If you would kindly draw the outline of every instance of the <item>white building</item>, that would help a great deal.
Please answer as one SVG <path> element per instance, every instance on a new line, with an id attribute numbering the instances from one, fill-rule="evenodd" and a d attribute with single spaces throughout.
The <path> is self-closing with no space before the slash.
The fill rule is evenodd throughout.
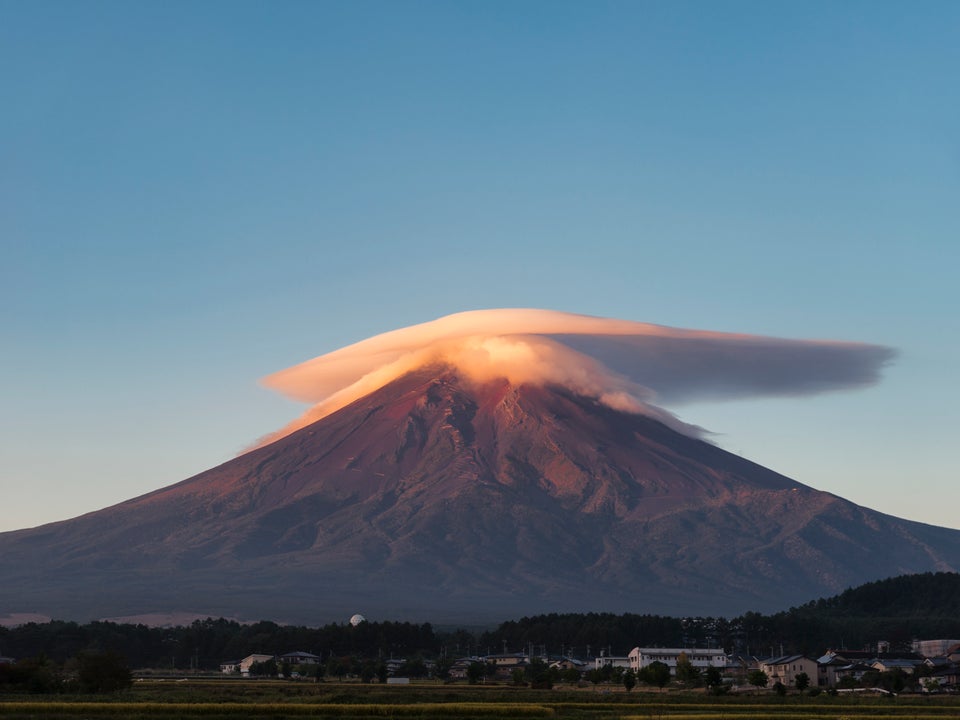
<path id="1" fill-rule="evenodd" d="M 941 657 L 947 655 L 952 648 L 960 644 L 960 640 L 954 639 L 940 639 L 938 640 L 914 640 L 912 644 L 912 651 L 920 655 L 925 658 L 934 657 Z"/>
<path id="2" fill-rule="evenodd" d="M 595 669 L 601 669 L 607 666 L 611 666 L 615 668 L 631 669 L 631 661 L 629 656 L 623 656 L 601 655 L 600 657 L 596 657 L 594 663 Z"/>
<path id="3" fill-rule="evenodd" d="M 687 648 L 645 648 L 635 647 L 628 656 L 630 668 L 636 673 L 655 662 L 665 663 L 670 669 L 672 675 L 676 673 L 677 660 L 681 654 L 685 654 L 692 666 L 702 670 L 711 666 L 722 670 L 726 668 L 728 658 L 722 649 Z"/>

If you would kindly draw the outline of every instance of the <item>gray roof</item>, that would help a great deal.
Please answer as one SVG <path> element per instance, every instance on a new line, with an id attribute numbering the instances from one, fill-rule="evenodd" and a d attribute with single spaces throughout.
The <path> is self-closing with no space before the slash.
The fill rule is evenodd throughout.
<path id="1" fill-rule="evenodd" d="M 761 661 L 762 664 L 769 665 L 780 665 L 792 663 L 801 660 L 810 659 L 800 653 L 796 655 L 788 655 Z"/>

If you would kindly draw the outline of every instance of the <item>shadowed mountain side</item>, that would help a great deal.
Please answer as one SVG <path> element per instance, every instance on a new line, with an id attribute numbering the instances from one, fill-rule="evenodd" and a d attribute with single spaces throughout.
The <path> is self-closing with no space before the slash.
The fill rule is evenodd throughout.
<path id="1" fill-rule="evenodd" d="M 405 376 L 304 429 L 180 483 L 80 518 L 0 535 L 0 612 L 35 612 L 74 619 L 179 611 L 316 624 L 362 611 L 369 616 L 451 622 L 483 622 L 541 612 L 597 610 L 707 615 L 779 610 L 871 580 L 905 573 L 960 569 L 960 532 L 892 518 L 812 489 L 702 441 L 684 436 L 645 416 L 622 413 L 557 387 L 509 386 L 505 381 L 478 386 L 462 383 L 452 369 L 432 367 Z"/>

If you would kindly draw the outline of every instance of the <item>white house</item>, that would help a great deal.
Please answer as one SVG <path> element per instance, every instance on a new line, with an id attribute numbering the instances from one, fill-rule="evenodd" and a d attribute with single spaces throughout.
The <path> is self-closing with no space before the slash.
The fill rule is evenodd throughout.
<path id="1" fill-rule="evenodd" d="M 252 664 L 267 662 L 274 659 L 274 655 L 260 654 L 251 654 L 240 661 L 239 666 L 240 671 L 243 676 L 249 676 L 250 671 Z"/>
<path id="2" fill-rule="evenodd" d="M 629 666 L 635 673 L 655 662 L 660 662 L 665 664 L 670 668 L 671 674 L 676 674 L 677 660 L 683 653 L 693 666 L 702 670 L 711 666 L 723 670 L 727 664 L 727 657 L 722 649 L 686 648 L 645 648 L 635 647 L 629 654 Z"/>

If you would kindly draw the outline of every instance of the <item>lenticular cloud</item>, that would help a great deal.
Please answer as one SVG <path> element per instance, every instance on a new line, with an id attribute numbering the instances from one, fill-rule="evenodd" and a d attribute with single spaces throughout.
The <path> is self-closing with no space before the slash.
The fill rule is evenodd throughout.
<path id="1" fill-rule="evenodd" d="M 468 378 L 479 382 L 503 377 L 513 383 L 558 384 L 618 409 L 649 414 L 694 435 L 698 429 L 681 423 L 663 408 L 696 401 L 741 399 L 768 396 L 797 396 L 861 387 L 877 382 L 881 368 L 894 357 L 893 350 L 881 346 L 837 341 L 797 340 L 673 328 L 644 323 L 533 309 L 496 309 L 460 313 L 378 335 L 268 376 L 263 384 L 292 398 L 314 405 L 305 415 L 260 443 L 272 442 L 331 413 L 419 367 L 440 363 L 456 366 Z"/>

